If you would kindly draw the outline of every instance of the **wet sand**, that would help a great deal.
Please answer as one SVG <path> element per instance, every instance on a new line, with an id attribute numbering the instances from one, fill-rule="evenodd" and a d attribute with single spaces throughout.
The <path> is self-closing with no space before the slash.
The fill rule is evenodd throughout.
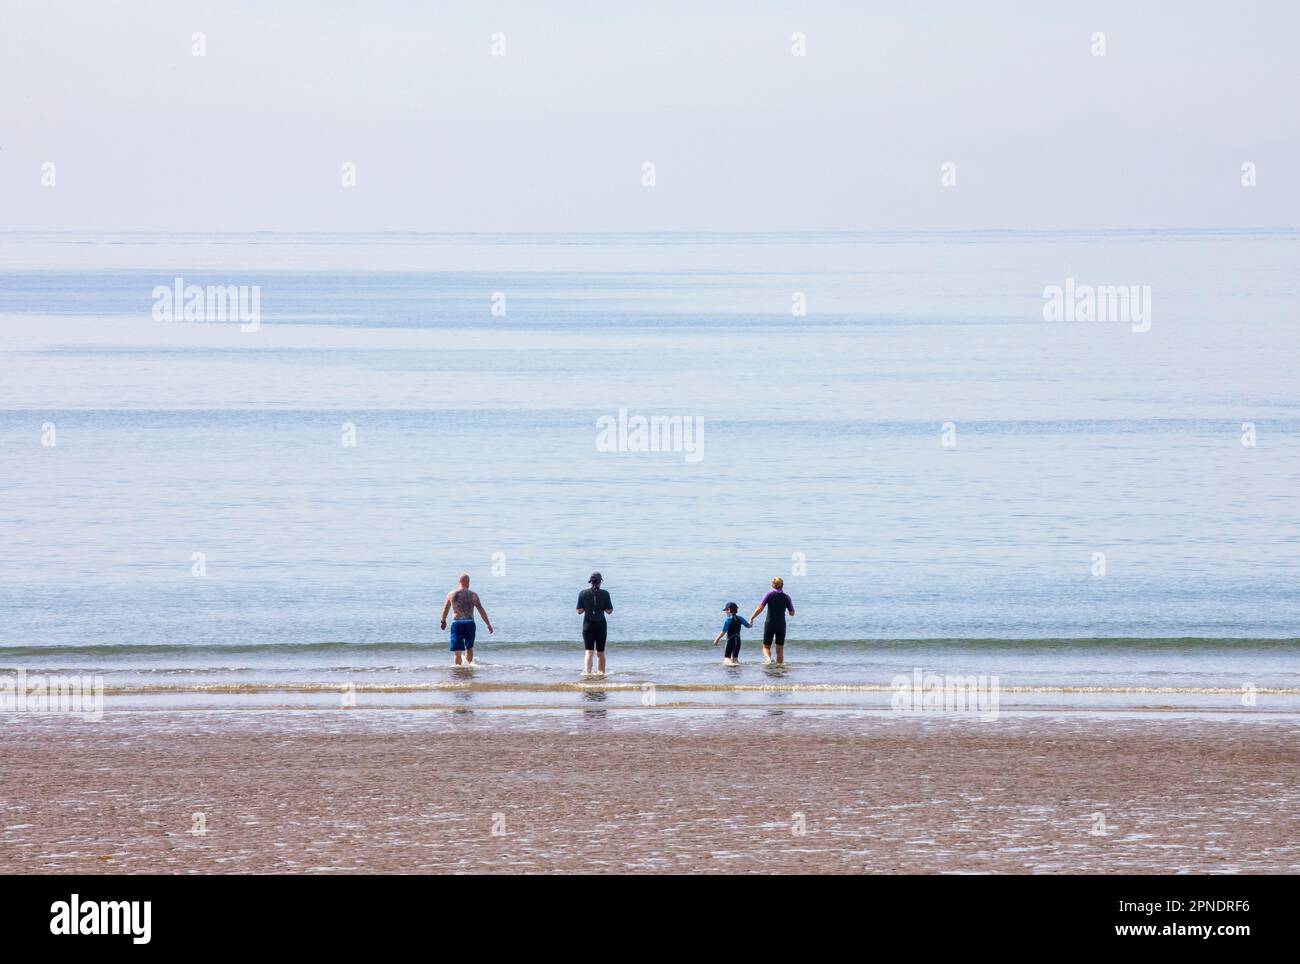
<path id="1" fill-rule="evenodd" d="M 584 872 L 1049 873 L 1300 873 L 1300 722 L 1078 715 L 1007 717 L 991 724 L 962 719 L 756 711 L 717 713 L 571 711 L 534 714 L 371 711 L 243 712 L 110 713 L 102 722 L 11 714 L 0 721 L 0 751 L 7 771 L 0 795 L 0 855 L 8 873 Z M 191 833 L 200 812 L 207 833 Z"/>

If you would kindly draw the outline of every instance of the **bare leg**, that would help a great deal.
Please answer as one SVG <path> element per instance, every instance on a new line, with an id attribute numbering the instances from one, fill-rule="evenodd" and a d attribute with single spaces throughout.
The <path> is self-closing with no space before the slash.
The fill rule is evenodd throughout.
<path id="1" fill-rule="evenodd" d="M 764 663 L 771 663 L 771 651 L 769 646 L 765 645 L 762 648 L 763 655 L 763 659 Z"/>
<path id="2" fill-rule="evenodd" d="M 584 674 L 590 675 L 592 667 L 593 650 L 588 649 L 584 651 Z"/>
<path id="3" fill-rule="evenodd" d="M 784 646 L 779 644 L 776 648 L 776 662 L 781 665 L 784 662 L 783 657 Z"/>
<path id="4" fill-rule="evenodd" d="M 462 656 L 460 651 L 454 651 L 453 654 L 454 661 L 454 665 L 458 666 L 462 664 Z"/>
<path id="5" fill-rule="evenodd" d="M 597 653 L 598 671 L 601 675 L 605 673 L 606 663 L 605 653 L 602 651 Z"/>
<path id="6" fill-rule="evenodd" d="M 466 649 L 466 664 L 473 664 L 473 651 L 472 647 Z"/>

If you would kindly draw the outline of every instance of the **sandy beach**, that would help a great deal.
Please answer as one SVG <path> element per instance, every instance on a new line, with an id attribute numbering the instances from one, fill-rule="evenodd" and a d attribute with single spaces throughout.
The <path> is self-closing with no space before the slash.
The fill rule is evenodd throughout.
<path id="1" fill-rule="evenodd" d="M 1300 731 L 1295 720 L 1089 714 L 1023 715 L 988 724 L 940 717 L 785 712 L 571 711 L 548 713 L 401 711 L 111 713 L 101 722 L 10 714 L 0 729 L 6 777 L 0 801 L 0 853 L 8 873 L 530 872 L 849 873 L 1296 873 L 1300 868 Z"/>

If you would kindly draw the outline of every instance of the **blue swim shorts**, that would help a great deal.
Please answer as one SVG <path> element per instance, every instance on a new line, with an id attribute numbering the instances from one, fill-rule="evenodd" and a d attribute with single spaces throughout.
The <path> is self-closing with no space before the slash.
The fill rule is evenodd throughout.
<path id="1" fill-rule="evenodd" d="M 473 648 L 476 634 L 476 622 L 472 619 L 460 619 L 450 622 L 450 651 L 457 652 Z"/>

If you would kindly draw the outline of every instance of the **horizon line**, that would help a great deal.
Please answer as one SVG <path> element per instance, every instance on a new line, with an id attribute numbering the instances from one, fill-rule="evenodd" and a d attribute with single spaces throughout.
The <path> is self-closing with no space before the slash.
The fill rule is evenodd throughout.
<path id="1" fill-rule="evenodd" d="M 930 235 L 1053 234 L 1057 235 L 1170 233 L 1197 234 L 1299 233 L 1298 226 L 1180 227 L 1145 226 L 1141 227 L 1008 228 L 1004 227 L 959 228 L 863 228 L 841 229 L 768 228 L 762 229 L 679 229 L 645 230 L 608 229 L 543 230 L 363 229 L 279 229 L 179 230 L 155 228 L 126 229 L 54 228 L 0 229 L 0 237 L 32 235 L 98 235 L 102 236 L 145 235 L 193 237 L 264 235 L 285 236 L 335 236 L 410 235 L 440 237 L 475 237 L 670 236 L 745 236 L 778 235 L 854 236 L 859 235 Z"/>

